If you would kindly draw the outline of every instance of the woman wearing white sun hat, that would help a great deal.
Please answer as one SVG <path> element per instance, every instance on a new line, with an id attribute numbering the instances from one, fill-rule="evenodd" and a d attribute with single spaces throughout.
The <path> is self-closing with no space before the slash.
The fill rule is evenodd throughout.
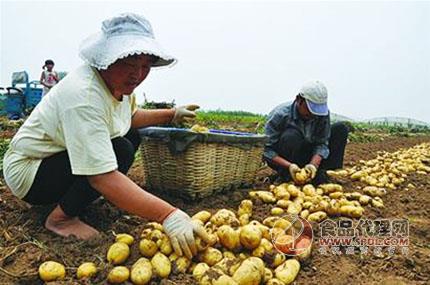
<path id="1" fill-rule="evenodd" d="M 199 235 L 204 240 L 209 239 L 202 227 L 192 222 L 188 215 L 175 207 L 143 190 L 125 175 L 133 162 L 134 155 L 140 143 L 136 128 L 159 124 L 178 123 L 195 115 L 194 110 L 199 107 L 194 105 L 162 110 L 142 110 L 137 108 L 133 91 L 146 77 L 152 67 L 168 66 L 174 64 L 176 60 L 164 52 L 154 37 L 151 25 L 143 16 L 127 13 L 102 21 L 102 31 L 86 39 L 80 47 L 80 56 L 87 63 L 66 76 L 60 83 L 56 85 L 35 109 L 14 137 L 4 160 L 4 176 L 9 187 L 16 196 L 31 204 L 57 204 L 46 220 L 45 227 L 55 233 L 64 236 L 74 235 L 85 240 L 97 234 L 97 230 L 79 220 L 78 216 L 87 206 L 101 195 L 120 208 L 148 219 L 162 223 L 176 252 L 190 257 L 197 252 L 193 234 Z"/>

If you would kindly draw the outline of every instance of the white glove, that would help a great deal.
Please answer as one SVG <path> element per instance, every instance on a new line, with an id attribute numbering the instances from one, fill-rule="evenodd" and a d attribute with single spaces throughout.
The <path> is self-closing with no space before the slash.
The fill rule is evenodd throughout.
<path id="1" fill-rule="evenodd" d="M 290 175 L 293 181 L 296 182 L 296 173 L 300 171 L 300 169 L 297 164 L 291 163 L 288 170 L 289 170 Z"/>
<path id="2" fill-rule="evenodd" d="M 195 232 L 203 241 L 208 242 L 210 241 L 210 237 L 203 227 L 194 221 L 184 212 L 179 209 L 175 209 L 163 222 L 163 227 L 165 232 L 168 236 L 175 252 L 178 256 L 182 256 L 184 253 L 187 258 L 191 259 L 193 255 L 197 254 L 197 249 L 194 237 Z"/>
<path id="3" fill-rule="evenodd" d="M 304 167 L 309 174 L 310 172 L 310 178 L 313 179 L 315 178 L 317 171 L 317 167 L 315 165 L 311 164 L 308 164 Z"/>
<path id="4" fill-rule="evenodd" d="M 184 105 L 186 106 L 181 106 L 176 108 L 174 116 L 172 120 L 171 121 L 172 124 L 178 124 L 183 122 L 190 118 L 194 118 L 196 115 L 196 113 L 194 111 L 201 107 L 197 106 L 199 105 Z"/>

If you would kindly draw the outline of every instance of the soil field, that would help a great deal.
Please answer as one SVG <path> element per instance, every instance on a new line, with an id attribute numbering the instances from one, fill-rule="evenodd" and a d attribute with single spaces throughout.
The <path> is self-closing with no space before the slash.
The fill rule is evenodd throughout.
<path id="1" fill-rule="evenodd" d="M 138 238 L 146 220 L 130 215 L 115 208 L 104 199 L 100 199 L 90 206 L 81 218 L 99 230 L 101 234 L 98 238 L 88 241 L 81 241 L 74 238 L 63 238 L 53 235 L 43 227 L 44 219 L 53 207 L 30 207 L 25 203 L 13 197 L 1 180 L 0 193 L 0 284 L 43 284 L 38 277 L 37 272 L 38 266 L 45 260 L 56 260 L 63 263 L 67 270 L 67 278 L 63 281 L 48 284 L 104 284 L 108 270 L 105 256 L 108 248 L 114 240 L 114 233 L 127 232 Z M 422 174 L 411 174 L 400 190 L 408 183 L 412 183 L 417 187 L 408 191 L 402 190 L 390 191 L 384 198 L 385 208 L 381 209 L 367 207 L 364 215 L 368 218 L 409 219 L 409 241 L 408 253 L 403 252 L 371 254 L 322 254 L 314 244 L 312 257 L 302 268 L 294 284 L 340 285 L 345 284 L 430 284 L 430 177 Z M 348 143 L 345 159 L 345 166 L 351 166 L 360 160 L 367 160 L 376 157 L 378 151 L 392 151 L 413 146 L 422 142 L 430 142 L 430 137 L 412 137 L 408 138 L 388 137 L 383 141 L 368 143 Z M 224 193 L 196 202 L 189 202 L 159 194 L 163 198 L 186 211 L 190 215 L 204 209 L 213 212 L 221 208 L 236 209 L 242 199 L 248 198 L 248 189 L 239 189 L 231 192 Z M 83 262 L 91 261 L 105 268 L 90 282 L 84 283 L 75 279 L 76 268 Z M 152 284 L 197 284 L 189 274 L 172 274 L 169 280 L 157 280 Z M 141 163 L 137 160 L 128 174 L 135 182 L 143 186 Z M 268 184 L 267 178 L 271 173 L 270 169 L 264 168 L 258 174 L 258 180 L 255 188 L 267 188 Z M 268 205 L 255 204 L 253 218 L 259 220 L 268 215 Z M 131 248 L 132 254 L 125 264 L 130 265 L 140 257 L 136 241 Z M 344 189 L 352 191 L 357 185 L 351 182 L 345 182 Z"/>

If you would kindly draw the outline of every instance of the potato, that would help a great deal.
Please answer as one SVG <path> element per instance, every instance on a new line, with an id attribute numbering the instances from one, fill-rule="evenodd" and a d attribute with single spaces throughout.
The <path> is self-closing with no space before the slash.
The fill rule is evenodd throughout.
<path id="1" fill-rule="evenodd" d="M 128 257 L 130 253 L 130 250 L 128 245 L 124 243 L 120 242 L 115 242 L 115 243 L 111 245 L 108 251 L 107 256 L 107 260 L 111 263 L 115 265 L 123 263 Z"/>
<path id="2" fill-rule="evenodd" d="M 139 285 L 143 285 L 146 284 L 151 280 L 153 272 L 152 264 L 151 263 L 148 259 L 144 258 L 140 258 L 132 267 L 130 274 L 130 278 L 133 284 Z"/>
<path id="3" fill-rule="evenodd" d="M 170 255 L 173 251 L 172 244 L 171 246 L 170 240 L 167 236 L 163 236 L 163 238 L 159 239 L 156 243 L 161 253 L 162 252 L 165 256 Z"/>
<path id="4" fill-rule="evenodd" d="M 303 186 L 302 191 L 306 196 L 314 196 L 316 195 L 316 191 L 315 187 L 311 184 L 307 184 Z"/>
<path id="5" fill-rule="evenodd" d="M 300 192 L 299 188 L 296 186 L 291 184 L 289 185 L 288 185 L 286 189 L 289 193 L 291 197 L 298 197 Z"/>
<path id="6" fill-rule="evenodd" d="M 338 199 L 344 196 L 344 193 L 342 192 L 333 192 L 329 194 L 329 197 L 333 199 Z"/>
<path id="7" fill-rule="evenodd" d="M 242 200 L 239 206 L 238 211 L 238 216 L 243 216 L 241 215 L 248 214 L 250 216 L 252 215 L 252 211 L 253 205 L 252 201 L 247 199 L 248 200 Z"/>
<path id="8" fill-rule="evenodd" d="M 46 282 L 64 279 L 66 274 L 65 267 L 61 264 L 57 262 L 53 261 L 47 261 L 42 263 L 39 267 L 39 275 L 42 280 Z"/>
<path id="9" fill-rule="evenodd" d="M 371 205 L 374 207 L 379 208 L 383 208 L 384 206 L 382 199 L 379 197 L 374 197 L 371 201 Z"/>
<path id="10" fill-rule="evenodd" d="M 309 214 L 308 218 L 307 216 L 307 220 L 311 222 L 318 222 L 318 223 L 322 221 L 327 218 L 327 216 L 326 212 L 322 211 L 318 211 L 311 214 Z"/>
<path id="11" fill-rule="evenodd" d="M 363 192 L 368 195 L 372 197 L 376 197 L 378 196 L 380 197 L 385 195 L 386 194 L 386 190 L 382 188 L 380 188 L 373 186 L 367 186 L 363 188 Z"/>
<path id="12" fill-rule="evenodd" d="M 219 278 L 225 274 L 220 270 L 212 267 L 207 270 L 200 279 L 199 284 L 202 285 L 213 285 L 213 281 Z"/>
<path id="13" fill-rule="evenodd" d="M 240 285 L 256 285 L 260 284 L 261 281 L 264 273 L 264 262 L 261 269 L 261 263 L 254 260 L 251 260 L 251 258 L 249 258 L 245 260 L 242 263 L 233 275 L 233 279 Z M 255 258 L 257 257 L 252 257 Z"/>
<path id="14" fill-rule="evenodd" d="M 278 252 L 274 254 L 273 257 L 271 265 L 274 269 L 275 268 L 285 262 L 286 258 L 285 254 L 284 253 L 280 253 Z"/>
<path id="15" fill-rule="evenodd" d="M 97 268 L 95 264 L 91 262 L 85 262 L 78 267 L 77 272 L 77 278 L 79 279 L 86 278 L 90 278 L 97 274 Z"/>
<path id="16" fill-rule="evenodd" d="M 147 239 L 142 239 L 139 244 L 139 249 L 141 254 L 146 257 L 150 258 L 153 257 L 158 250 L 158 246 L 157 245 L 154 241 Z"/>
<path id="17" fill-rule="evenodd" d="M 353 206 L 349 205 L 345 205 L 340 207 L 339 211 L 341 215 L 353 218 L 360 218 L 362 215 L 364 211 L 365 210 L 361 207 Z"/>
<path id="18" fill-rule="evenodd" d="M 292 201 L 284 199 L 280 199 L 282 200 L 278 200 L 276 203 L 277 206 L 284 209 L 288 208 L 288 207 L 292 202 Z"/>
<path id="19" fill-rule="evenodd" d="M 225 274 L 230 275 L 230 276 L 233 275 L 236 270 L 237 270 L 241 263 L 241 261 L 240 259 L 235 257 L 231 258 L 228 258 L 224 257 L 224 258 L 213 266 L 213 268 L 216 268 L 220 270 Z"/>
<path id="20" fill-rule="evenodd" d="M 292 203 L 288 206 L 287 213 L 294 215 L 297 215 L 301 212 L 302 208 L 301 204 L 297 203 Z"/>
<path id="21" fill-rule="evenodd" d="M 343 187 L 341 185 L 333 183 L 326 183 L 328 184 L 323 184 L 319 185 L 319 189 L 320 188 L 325 192 L 323 193 L 328 194 L 334 192 L 343 192 Z"/>
<path id="22" fill-rule="evenodd" d="M 302 210 L 300 213 L 300 217 L 304 219 L 308 219 L 306 218 L 308 217 L 310 213 L 309 210 L 305 209 L 306 210 Z"/>
<path id="23" fill-rule="evenodd" d="M 266 191 L 251 191 L 250 194 L 251 197 L 253 197 L 257 198 L 261 200 L 265 203 L 275 203 L 276 201 L 276 199 L 272 192 Z"/>
<path id="24" fill-rule="evenodd" d="M 216 264 L 218 262 L 222 260 L 223 256 L 221 252 L 221 251 L 212 247 L 208 247 L 201 255 L 201 260 L 210 266 L 212 266 Z"/>
<path id="25" fill-rule="evenodd" d="M 148 239 L 152 240 L 152 241 L 156 242 L 164 237 L 165 237 L 165 235 L 162 231 L 156 229 L 152 230 L 149 234 Z"/>
<path id="26" fill-rule="evenodd" d="M 300 269 L 300 264 L 297 260 L 293 259 L 290 259 L 285 261 L 282 265 L 278 266 L 275 270 L 275 274 L 276 278 L 280 280 L 285 284 L 287 285 L 292 283 L 296 278 Z"/>
<path id="27" fill-rule="evenodd" d="M 130 275 L 130 272 L 128 268 L 124 266 L 116 266 L 110 271 L 107 278 L 110 283 L 115 284 L 119 284 L 124 282 L 128 280 Z"/>
<path id="28" fill-rule="evenodd" d="M 264 270 L 263 281 L 265 283 L 267 283 L 269 280 L 273 278 L 273 273 L 269 268 L 265 268 Z"/>
<path id="29" fill-rule="evenodd" d="M 241 226 L 243 226 L 249 224 L 249 220 L 250 218 L 249 214 L 243 214 L 239 216 L 239 221 Z"/>
<path id="30" fill-rule="evenodd" d="M 244 225 L 240 230 L 240 243 L 245 247 L 252 250 L 256 248 L 260 244 L 262 236 L 261 230 L 256 226 L 252 225 Z"/>
<path id="31" fill-rule="evenodd" d="M 115 241 L 118 242 L 122 242 L 128 245 L 131 245 L 134 241 L 133 235 L 132 237 L 131 235 L 124 233 L 120 233 L 122 234 L 117 234 L 115 237 Z"/>
<path id="32" fill-rule="evenodd" d="M 275 207 L 271 209 L 271 214 L 274 215 L 278 215 L 278 216 L 283 214 L 284 212 L 285 211 L 281 208 L 279 207 Z"/>
<path id="33" fill-rule="evenodd" d="M 174 266 L 174 271 L 176 272 L 185 273 L 190 265 L 191 265 L 191 260 L 185 257 L 179 257 L 173 262 Z"/>
<path id="34" fill-rule="evenodd" d="M 366 195 L 362 195 L 359 199 L 359 203 L 362 205 L 368 205 L 370 203 L 372 198 L 371 197 Z"/>
<path id="35" fill-rule="evenodd" d="M 309 181 L 310 177 L 310 173 L 305 169 L 304 168 L 295 174 L 295 181 L 299 184 L 301 185 L 304 184 Z"/>
<path id="36" fill-rule="evenodd" d="M 217 231 L 218 238 L 221 245 L 230 250 L 234 250 L 239 248 L 241 244 L 240 241 L 240 231 L 234 229 L 228 225 L 222 225 Z"/>
<path id="37" fill-rule="evenodd" d="M 191 217 L 194 220 L 199 220 L 204 223 L 206 223 L 211 217 L 212 216 L 210 212 L 206 211 L 201 211 L 197 213 Z"/>
<path id="38" fill-rule="evenodd" d="M 368 174 L 363 171 L 358 171 L 356 172 L 351 175 L 351 179 L 355 180 L 359 180 L 363 177 L 366 177 L 367 175 Z"/>
<path id="39" fill-rule="evenodd" d="M 240 223 L 236 217 L 235 213 L 229 210 L 225 209 L 222 209 L 218 211 L 209 219 L 211 223 L 218 227 L 224 225 L 238 226 L 241 224 Z"/>
<path id="40" fill-rule="evenodd" d="M 273 191 L 274 194 L 276 199 L 279 200 L 283 199 L 288 200 L 290 198 L 290 194 L 287 190 L 286 188 L 282 187 L 276 187 Z"/>
<path id="41" fill-rule="evenodd" d="M 151 264 L 157 276 L 161 278 L 167 278 L 171 272 L 171 263 L 169 259 L 163 254 L 161 252 L 157 252 L 152 258 L 151 260 Z"/>
<path id="42" fill-rule="evenodd" d="M 226 258 L 236 258 L 236 257 L 233 252 L 229 251 L 224 251 L 223 253 L 223 257 Z"/>
<path id="43" fill-rule="evenodd" d="M 210 268 L 206 263 L 202 262 L 196 265 L 192 273 L 193 276 L 195 280 L 200 281 L 200 280 L 203 276 L 206 271 Z"/>

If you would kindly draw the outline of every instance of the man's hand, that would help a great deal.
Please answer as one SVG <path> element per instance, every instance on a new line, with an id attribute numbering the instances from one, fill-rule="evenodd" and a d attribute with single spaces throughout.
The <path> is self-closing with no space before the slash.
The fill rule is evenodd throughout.
<path id="1" fill-rule="evenodd" d="M 211 239 L 208 234 L 202 226 L 192 220 L 187 214 L 177 208 L 176 210 L 169 215 L 163 222 L 164 231 L 170 239 L 173 248 L 175 252 L 178 256 L 182 256 L 184 253 L 187 258 L 191 259 L 193 255 L 197 254 L 197 249 L 194 237 L 194 233 L 198 235 L 205 242 L 209 243 Z"/>
<path id="2" fill-rule="evenodd" d="M 316 175 L 317 171 L 317 167 L 314 165 L 310 163 L 308 164 L 303 168 L 309 173 L 310 180 L 314 179 Z"/>
<path id="3" fill-rule="evenodd" d="M 196 115 L 196 113 L 194 111 L 201 107 L 197 106 L 199 105 L 188 105 L 184 106 L 181 106 L 176 108 L 174 116 L 172 120 L 171 121 L 172 124 L 178 124 L 183 122 L 190 118 L 194 118 Z"/>
<path id="4" fill-rule="evenodd" d="M 288 169 L 291 177 L 295 183 L 296 181 L 297 183 L 296 178 L 296 173 L 300 171 L 300 169 L 297 164 L 291 163 Z"/>

